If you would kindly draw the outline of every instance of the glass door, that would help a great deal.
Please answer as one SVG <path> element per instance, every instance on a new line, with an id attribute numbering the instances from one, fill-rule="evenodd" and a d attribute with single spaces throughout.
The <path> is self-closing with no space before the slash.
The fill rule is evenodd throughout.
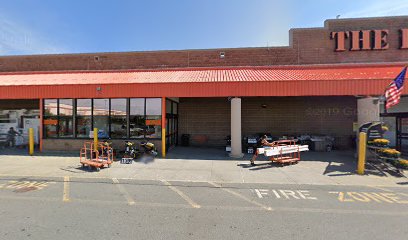
<path id="1" fill-rule="evenodd" d="M 398 149 L 403 153 L 401 154 L 408 156 L 408 117 L 401 117 L 403 118 L 398 118 L 398 124 L 397 122 L 398 127 L 397 136 L 398 145 Z"/>
<path id="2" fill-rule="evenodd" d="M 177 145 L 178 131 L 178 103 L 168 100 L 166 100 L 166 150 L 170 149 L 175 146 Z"/>

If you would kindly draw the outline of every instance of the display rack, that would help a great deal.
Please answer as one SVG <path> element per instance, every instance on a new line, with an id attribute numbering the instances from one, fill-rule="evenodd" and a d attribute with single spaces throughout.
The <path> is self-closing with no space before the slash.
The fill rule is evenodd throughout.
<path id="1" fill-rule="evenodd" d="M 387 149 L 391 149 L 387 146 L 381 147 L 377 146 L 367 145 L 367 151 L 371 153 L 372 156 L 374 156 L 374 159 L 372 160 L 380 162 L 385 168 L 390 169 L 402 175 L 404 175 L 403 174 L 402 170 L 398 168 L 394 165 L 389 162 L 394 161 L 399 161 L 400 159 L 400 157 L 390 157 L 382 156 L 380 153 L 381 151 Z"/>

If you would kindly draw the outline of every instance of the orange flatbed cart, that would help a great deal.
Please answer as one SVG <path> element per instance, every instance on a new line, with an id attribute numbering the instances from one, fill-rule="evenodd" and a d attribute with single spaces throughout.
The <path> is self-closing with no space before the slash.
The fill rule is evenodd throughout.
<path id="1" fill-rule="evenodd" d="M 113 149 L 109 146 L 107 146 L 99 142 L 96 148 L 94 142 L 90 141 L 92 142 L 85 142 L 83 146 L 80 151 L 80 163 L 82 164 L 82 168 L 83 167 L 95 168 L 98 172 L 101 168 L 110 167 L 113 162 Z"/>

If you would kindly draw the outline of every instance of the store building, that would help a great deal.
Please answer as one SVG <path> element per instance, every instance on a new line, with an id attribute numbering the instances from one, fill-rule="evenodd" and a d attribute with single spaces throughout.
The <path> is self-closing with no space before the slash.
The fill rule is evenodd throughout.
<path id="1" fill-rule="evenodd" d="M 149 139 L 161 149 L 165 145 L 170 148 L 178 143 L 182 134 L 190 134 L 192 146 L 225 146 L 225 136 L 232 135 L 232 156 L 238 156 L 242 153 L 241 136 L 268 133 L 277 136 L 294 136 L 302 134 L 330 135 L 336 139 L 336 147 L 340 149 L 351 148 L 357 124 L 383 119 L 390 124 L 391 131 L 387 137 L 401 150 L 408 151 L 408 97 L 404 97 L 401 104 L 386 113 L 378 97 L 382 95 L 387 85 L 396 77 L 408 61 L 408 17 L 395 17 L 327 20 L 322 28 L 290 29 L 290 45 L 282 47 L 243 48 L 140 52 L 13 56 L 0 57 L 0 134 L 12 125 L 23 129 L 34 124 L 24 119 L 38 119 L 38 142 L 42 150 L 78 150 L 86 139 L 90 138 L 92 129 L 97 126 L 101 138 L 111 138 L 118 147 L 126 139 L 138 140 Z"/>

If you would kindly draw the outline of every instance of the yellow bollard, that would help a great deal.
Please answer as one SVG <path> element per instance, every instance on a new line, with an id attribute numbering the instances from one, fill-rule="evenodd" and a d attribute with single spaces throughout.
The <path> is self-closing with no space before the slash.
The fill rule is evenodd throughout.
<path id="1" fill-rule="evenodd" d="M 162 156 L 163 158 L 166 157 L 166 130 L 164 127 L 162 130 Z"/>
<path id="2" fill-rule="evenodd" d="M 95 150 L 98 149 L 98 128 L 94 128 L 93 132 L 94 140 L 94 146 Z"/>
<path id="3" fill-rule="evenodd" d="M 367 133 L 361 132 L 360 131 L 359 138 L 358 157 L 358 164 L 357 173 L 361 175 L 364 175 L 365 170 L 366 152 L 367 137 Z"/>
<path id="4" fill-rule="evenodd" d="M 33 128 L 29 128 L 29 155 L 33 155 L 34 153 L 34 130 Z"/>

